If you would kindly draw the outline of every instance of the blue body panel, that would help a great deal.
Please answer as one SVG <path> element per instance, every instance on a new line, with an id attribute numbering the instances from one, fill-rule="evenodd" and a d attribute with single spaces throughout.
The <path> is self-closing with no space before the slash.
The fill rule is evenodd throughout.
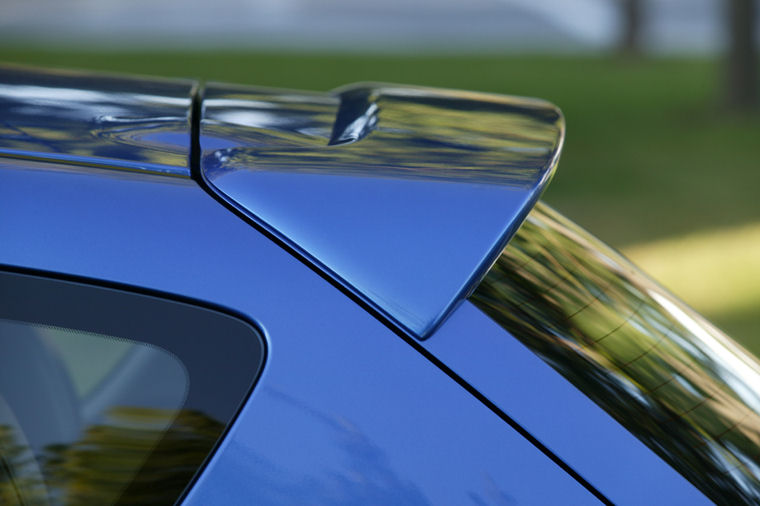
<path id="1" fill-rule="evenodd" d="M 459 307 L 423 346 L 532 434 L 580 474 L 590 479 L 597 489 L 618 504 L 677 504 L 690 505 L 712 504 L 701 492 L 601 408 L 468 300 Z"/>
<path id="2" fill-rule="evenodd" d="M 205 90 L 200 131 L 201 172 L 212 189 L 407 332 L 421 339 L 429 336 L 451 310 L 468 294 L 523 220 L 554 171 L 564 135 L 564 123 L 558 109 L 543 101 L 483 94 L 386 85 L 357 85 L 329 95 L 212 85 Z"/>
<path id="3" fill-rule="evenodd" d="M 592 495 L 500 419 L 395 334 L 308 267 L 214 201 L 191 180 L 139 174 L 0 160 L 0 216 L 11 217 L 0 220 L 0 263 L 133 285 L 203 300 L 227 308 L 257 323 L 267 339 L 268 355 L 263 374 L 222 445 L 187 498 L 190 504 L 405 504 L 557 504 L 583 504 L 596 502 Z"/>
<path id="4" fill-rule="evenodd" d="M 0 156 L 32 160 L 60 161 L 76 165 L 105 167 L 189 177 L 190 127 L 190 108 L 193 83 L 188 81 L 134 78 L 96 74 L 3 67 L 0 71 Z"/>

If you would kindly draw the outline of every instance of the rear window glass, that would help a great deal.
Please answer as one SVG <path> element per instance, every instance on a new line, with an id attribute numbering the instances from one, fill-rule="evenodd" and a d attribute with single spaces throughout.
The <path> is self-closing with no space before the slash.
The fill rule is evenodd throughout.
<path id="1" fill-rule="evenodd" d="M 760 503 L 760 391 L 760 365 L 756 358 L 690 310 L 610 248 L 541 203 L 534 210 L 471 297 L 471 301 L 550 364 L 718 504 Z"/>
<path id="2" fill-rule="evenodd" d="M 263 359 L 263 341 L 249 324 L 220 312 L 156 297 L 100 287 L 0 271 L 0 493 L 0 504 L 171 504 L 180 497 L 228 425 L 253 384 Z"/>

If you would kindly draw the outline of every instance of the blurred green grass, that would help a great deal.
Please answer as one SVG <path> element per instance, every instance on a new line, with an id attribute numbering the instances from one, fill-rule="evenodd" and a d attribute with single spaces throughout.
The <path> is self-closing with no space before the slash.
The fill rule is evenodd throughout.
<path id="1" fill-rule="evenodd" d="M 559 105 L 567 119 L 567 140 L 558 173 L 544 197 L 546 201 L 614 246 L 620 248 L 654 240 L 684 236 L 704 230 L 760 222 L 760 206 L 755 199 L 760 183 L 760 115 L 728 115 L 720 110 L 720 61 L 695 58 L 659 58 L 628 60 L 602 55 L 566 56 L 528 55 L 424 55 L 343 54 L 231 51 L 138 51 L 59 50 L 0 47 L 0 61 L 37 65 L 195 78 L 230 82 L 305 89 L 326 90 L 351 82 L 367 80 L 406 83 L 540 97 Z M 757 350 L 753 339 L 760 329 L 760 317 L 745 309 L 738 312 L 707 313 L 726 330 Z"/>

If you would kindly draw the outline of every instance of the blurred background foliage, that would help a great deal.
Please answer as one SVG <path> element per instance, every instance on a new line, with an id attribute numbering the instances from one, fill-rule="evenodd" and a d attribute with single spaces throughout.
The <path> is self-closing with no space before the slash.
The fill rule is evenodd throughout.
<path id="1" fill-rule="evenodd" d="M 629 256 L 686 301 L 750 348 L 760 349 L 760 256 L 760 208 L 755 195 L 760 185 L 760 115 L 758 111 L 757 0 L 479 0 L 468 3 L 389 0 L 383 4 L 342 0 L 220 0 L 208 6 L 199 0 L 152 2 L 83 1 L 63 7 L 48 0 L 7 0 L 1 11 L 0 61 L 37 65 L 184 77 L 279 87 L 326 90 L 354 81 L 396 82 L 541 97 L 559 105 L 567 119 L 567 138 L 559 170 L 543 199 Z"/>

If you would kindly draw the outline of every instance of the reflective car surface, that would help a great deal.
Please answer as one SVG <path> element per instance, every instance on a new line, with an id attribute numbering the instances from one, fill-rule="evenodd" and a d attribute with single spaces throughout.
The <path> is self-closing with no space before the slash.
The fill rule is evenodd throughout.
<path id="1" fill-rule="evenodd" d="M 757 359 L 678 301 L 609 248 L 543 204 L 536 207 L 470 299 L 567 378 L 714 500 L 723 503 L 755 503 L 760 500 L 760 470 L 755 463 L 760 453 L 760 420 L 759 405 L 760 365 Z"/>
<path id="2" fill-rule="evenodd" d="M 593 237 L 537 201 L 555 171 L 564 139 L 564 119 L 556 107 L 540 100 L 374 83 L 317 93 L 7 67 L 0 70 L 0 448 L 0 502 L 6 504 L 651 504 L 752 503 L 757 501 L 758 361 Z"/>

